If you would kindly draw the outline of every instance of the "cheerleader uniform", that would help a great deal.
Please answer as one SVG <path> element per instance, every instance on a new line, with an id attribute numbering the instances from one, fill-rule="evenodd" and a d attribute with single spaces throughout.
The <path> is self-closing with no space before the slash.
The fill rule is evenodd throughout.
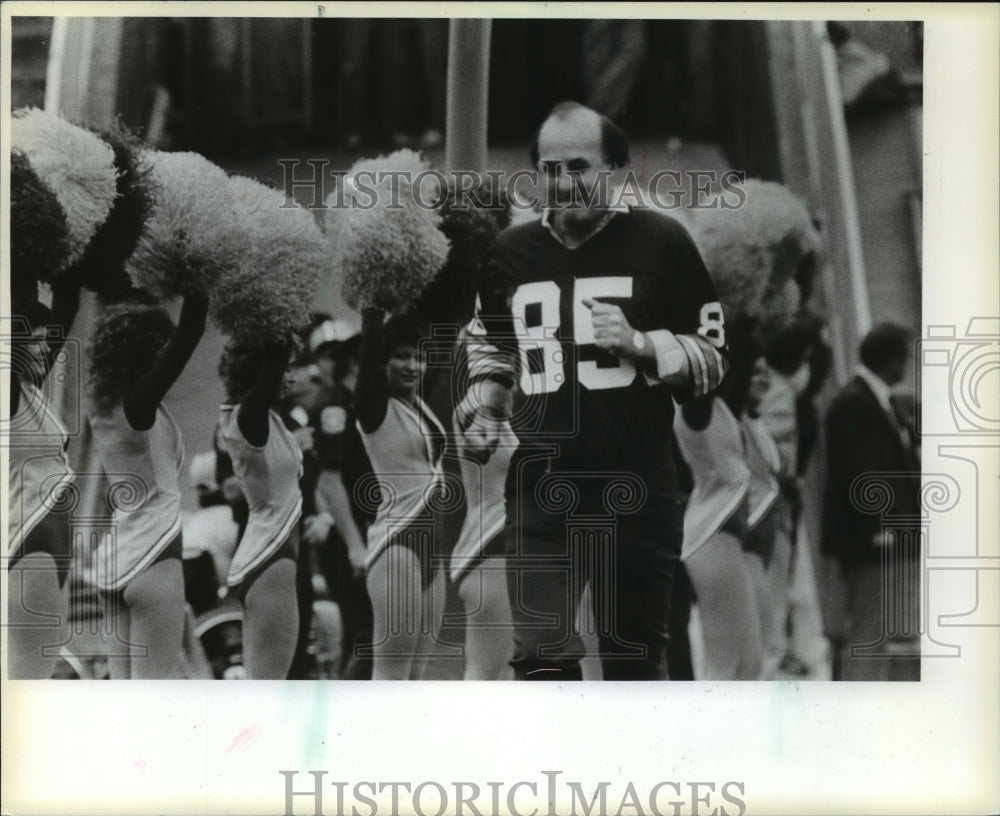
<path id="1" fill-rule="evenodd" d="M 712 414 L 708 425 L 703 430 L 694 430 L 685 422 L 682 410 L 675 413 L 674 429 L 678 446 L 691 471 L 694 486 L 684 513 L 684 536 L 681 559 L 686 560 L 719 531 L 731 532 L 741 541 L 745 540 L 747 529 L 747 499 L 751 481 L 751 473 L 747 463 L 739 424 L 723 399 L 715 398 L 712 404 Z"/>
<path id="2" fill-rule="evenodd" d="M 482 558 L 505 553 L 503 531 L 506 519 L 505 486 L 510 462 L 519 442 L 509 423 L 505 421 L 501 426 L 498 445 L 488 461 L 482 465 L 464 456 L 459 460 L 467 507 L 463 524 L 450 560 L 450 577 L 456 585 Z M 463 437 L 456 423 L 453 436 L 458 440 L 460 453 L 463 446 Z"/>
<path id="3" fill-rule="evenodd" d="M 22 383 L 18 411 L 10 420 L 5 433 L 9 455 L 10 488 L 8 512 L 8 554 L 11 566 L 30 549 L 23 547 L 33 529 L 53 510 L 58 510 L 60 491 L 72 482 L 74 476 L 66 453 L 68 434 L 41 391 L 35 385 Z M 69 552 L 50 552 L 56 559 L 62 583 L 68 570 Z M 69 535 L 62 538 L 68 543 Z"/>
<path id="4" fill-rule="evenodd" d="M 443 486 L 442 451 L 445 431 L 429 407 L 417 396 L 415 407 L 391 396 L 387 401 L 386 415 L 381 425 L 372 433 L 366 433 L 359 422 L 357 426 L 378 481 L 381 498 L 374 521 L 368 531 L 367 565 L 369 569 L 391 543 L 412 549 L 420 562 L 423 588 L 430 586 L 437 565 L 434 558 L 434 541 L 440 538 L 440 526 L 429 502 L 435 491 Z"/>
<path id="5" fill-rule="evenodd" d="M 145 569 L 163 558 L 181 557 L 181 496 L 179 484 L 184 461 L 184 449 L 179 427 L 164 406 L 158 406 L 152 427 L 143 431 L 132 428 L 125 415 L 123 405 L 119 402 L 107 415 L 91 415 L 89 422 L 97 454 L 110 484 L 108 495 L 116 535 L 105 535 L 98 546 L 97 586 L 104 592 L 120 591 Z"/>
<path id="6" fill-rule="evenodd" d="M 763 649 L 759 604 L 753 578 L 743 552 L 747 545 L 750 518 L 759 523 L 761 504 L 750 490 L 754 482 L 740 425 L 723 399 L 714 398 L 709 424 L 702 430 L 692 429 L 684 419 L 682 410 L 677 412 L 674 426 L 678 446 L 690 468 L 694 485 L 684 516 L 684 540 L 682 553 L 696 593 L 702 622 L 703 665 L 697 679 L 757 679 L 761 674 Z M 708 543 L 719 532 L 726 532 L 736 538 L 740 549 L 721 539 Z"/>
<path id="7" fill-rule="evenodd" d="M 273 410 L 268 411 L 269 429 L 267 443 L 262 447 L 255 447 L 246 440 L 238 425 L 239 405 L 223 404 L 221 408 L 218 440 L 221 448 L 231 457 L 234 473 L 242 488 L 249 507 L 249 516 L 246 527 L 232 561 L 227 579 L 228 586 L 235 587 L 241 584 L 279 552 L 298 523 L 302 512 L 302 495 L 298 484 L 303 471 L 303 457 L 295 438 Z"/>

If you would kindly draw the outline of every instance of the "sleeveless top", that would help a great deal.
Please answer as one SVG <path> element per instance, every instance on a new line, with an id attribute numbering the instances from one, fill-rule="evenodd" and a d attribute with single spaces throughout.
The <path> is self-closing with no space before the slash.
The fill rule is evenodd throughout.
<path id="1" fill-rule="evenodd" d="M 4 429 L 9 457 L 10 490 L 8 508 L 8 555 L 13 556 L 32 530 L 58 502 L 59 492 L 74 479 L 66 452 L 69 437 L 62 424 L 49 405 L 43 393 L 35 385 L 22 383 L 19 409 Z"/>
<path id="2" fill-rule="evenodd" d="M 232 460 L 234 474 L 241 485 L 249 507 L 248 522 L 231 564 L 227 581 L 228 586 L 236 586 L 280 548 L 298 523 L 302 510 L 302 497 L 298 481 L 303 471 L 302 453 L 294 437 L 274 411 L 268 411 L 269 431 L 267 443 L 262 447 L 255 447 L 246 440 L 238 425 L 238 405 L 223 404 L 220 409 L 219 444 Z"/>
<path id="3" fill-rule="evenodd" d="M 457 582 L 464 572 L 470 568 L 488 543 L 494 539 L 504 528 L 506 519 L 505 486 L 510 463 L 519 441 L 509 422 L 501 423 L 498 444 L 487 463 L 480 464 L 464 456 L 459 461 L 467 506 L 465 518 L 451 558 L 450 573 L 453 580 Z M 463 451 L 463 438 L 456 424 L 453 435 L 458 442 L 459 452 Z"/>
<path id="4" fill-rule="evenodd" d="M 97 549 L 97 586 L 103 590 L 119 590 L 152 563 L 180 532 L 181 496 L 179 482 L 184 460 L 184 448 L 179 428 L 170 413 L 161 404 L 157 409 L 153 427 L 144 431 L 134 430 L 127 421 L 122 404 L 118 403 L 107 415 L 92 414 L 89 418 L 95 449 L 109 483 L 107 498 L 116 533 L 102 537 Z"/>
<path id="5" fill-rule="evenodd" d="M 428 501 L 433 492 L 444 482 L 440 451 L 435 449 L 433 434 L 444 437 L 444 429 L 431 410 L 418 396 L 416 408 L 390 396 L 388 400 L 386 415 L 381 425 L 371 434 L 365 433 L 359 421 L 357 426 L 378 481 L 381 498 L 374 521 L 368 531 L 367 563 L 369 568 L 386 548 L 391 537 L 425 514 L 429 507 Z"/>
<path id="6" fill-rule="evenodd" d="M 694 430 L 686 424 L 681 409 L 675 413 L 674 428 L 679 449 L 690 467 L 694 488 L 688 500 L 684 515 L 684 537 L 681 558 L 688 558 L 722 528 L 726 521 L 736 512 L 747 497 L 750 483 L 750 470 L 747 465 L 739 423 L 723 400 L 715 398 L 712 404 L 712 415 L 708 425 L 703 430 Z"/>

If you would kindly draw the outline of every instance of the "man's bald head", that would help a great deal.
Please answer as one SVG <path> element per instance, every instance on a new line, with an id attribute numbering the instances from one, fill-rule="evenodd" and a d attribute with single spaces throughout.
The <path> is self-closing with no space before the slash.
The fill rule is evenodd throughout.
<path id="1" fill-rule="evenodd" d="M 546 126 L 556 121 L 570 125 L 581 140 L 589 140 L 592 133 L 591 128 L 596 128 L 602 155 L 607 163 L 615 169 L 627 166 L 629 162 L 629 146 L 625 134 L 610 118 L 577 102 L 565 101 L 555 105 L 536 131 L 531 141 L 529 150 L 532 167 L 538 168 L 539 162 L 539 141 Z"/>

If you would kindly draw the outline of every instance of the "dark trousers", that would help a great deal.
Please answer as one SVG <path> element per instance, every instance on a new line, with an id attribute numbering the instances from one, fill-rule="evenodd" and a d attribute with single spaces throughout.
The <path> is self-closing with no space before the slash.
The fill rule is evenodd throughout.
<path id="1" fill-rule="evenodd" d="M 604 680 L 660 680 L 668 678 L 667 659 L 672 591 L 682 540 L 682 505 L 677 499 L 649 497 L 640 512 L 602 518 L 582 514 L 601 507 L 602 492 L 582 492 L 574 513 L 546 512 L 535 503 L 534 491 L 522 492 L 521 512 L 508 512 L 508 589 L 513 617 L 515 648 L 511 663 L 519 679 L 567 680 L 581 678 L 580 660 L 585 654 L 584 644 L 576 629 L 576 614 L 584 588 L 589 585 Z"/>

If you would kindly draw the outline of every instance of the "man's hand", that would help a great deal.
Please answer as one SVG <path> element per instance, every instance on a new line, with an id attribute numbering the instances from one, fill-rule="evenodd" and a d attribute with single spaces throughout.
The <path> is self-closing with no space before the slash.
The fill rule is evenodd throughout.
<path id="1" fill-rule="evenodd" d="M 619 306 L 589 299 L 583 299 L 582 304 L 590 310 L 596 345 L 600 348 L 608 351 L 618 357 L 635 357 L 640 349 L 634 343 L 635 330 L 628 322 Z"/>

